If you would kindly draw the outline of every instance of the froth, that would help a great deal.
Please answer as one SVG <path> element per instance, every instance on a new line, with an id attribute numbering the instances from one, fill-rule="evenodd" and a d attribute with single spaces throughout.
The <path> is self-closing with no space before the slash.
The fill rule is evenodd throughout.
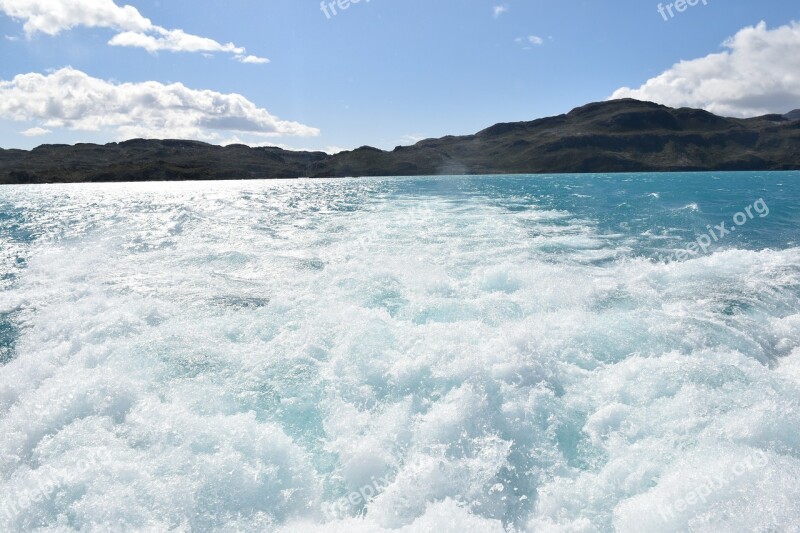
<path id="1" fill-rule="evenodd" d="M 128 186 L 120 192 L 89 187 L 43 195 L 21 188 L 16 202 L 29 201 L 53 237 L 32 244 L 26 267 L 0 299 L 0 311 L 15 310 L 15 356 L 0 368 L 0 494 L 0 529 L 157 529 L 331 531 L 494 531 L 766 530 L 797 521 L 800 396 L 800 249 L 747 251 L 735 247 L 683 262 L 661 263 L 636 254 L 622 234 L 605 232 L 589 217 L 538 206 L 534 200 L 510 209 L 482 195 L 394 195 L 383 181 L 325 181 L 308 184 L 184 184 L 163 192 L 152 186 Z M 89 202 L 109 216 L 83 220 Z"/>

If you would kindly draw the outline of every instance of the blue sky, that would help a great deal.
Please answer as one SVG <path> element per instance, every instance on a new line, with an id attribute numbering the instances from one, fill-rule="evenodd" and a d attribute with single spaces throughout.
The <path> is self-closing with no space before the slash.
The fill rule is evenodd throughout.
<path id="1" fill-rule="evenodd" d="M 418 138 L 471 133 L 498 122 L 524 120 L 562 113 L 585 103 L 606 99 L 623 87 L 637 88 L 657 76 L 690 77 L 691 94 L 656 87 L 631 95 L 670 103 L 691 104 L 732 115 L 752 115 L 751 109 L 784 112 L 800 105 L 800 81 L 786 88 L 786 75 L 778 76 L 767 89 L 741 80 L 764 79 L 754 66 L 766 62 L 754 41 L 769 43 L 776 58 L 800 47 L 800 27 L 791 23 L 800 19 L 800 5 L 794 0 L 707 0 L 665 21 L 654 1 L 540 0 L 364 0 L 328 18 L 315 0 L 118 1 L 106 0 L 0 0 L 0 81 L 0 147 L 29 148 L 43 143 L 108 142 L 135 136 L 193 137 L 212 142 L 241 142 L 316 149 L 352 148 L 366 144 L 390 149 Z M 156 30 L 139 30 L 141 17 L 165 31 L 178 30 L 213 41 L 220 50 L 180 51 L 149 51 L 139 46 L 110 46 L 109 41 L 125 31 L 128 43 Z M 764 20 L 765 26 L 743 35 L 736 51 L 744 60 L 731 60 L 722 75 L 707 62 L 692 63 L 690 71 L 671 70 L 680 60 L 698 60 L 727 49 L 721 43 Z M 173 82 L 183 84 L 192 103 L 148 109 L 147 98 L 158 98 Z M 33 20 L 29 6 L 38 3 L 45 14 L 69 5 L 87 10 L 83 17 L 59 21 Z M 81 90 L 94 95 L 67 109 L 42 110 L 47 102 L 67 102 Z M 736 87 L 735 96 L 699 86 L 712 72 L 721 79 L 717 86 Z M 200 91 L 220 92 L 222 105 L 206 103 Z M 132 6 L 142 17 L 120 12 L 125 4 Z M 243 108 L 231 95 L 240 95 L 252 107 Z M 178 116 L 188 106 L 194 118 Z M 15 81 L 15 77 L 28 74 L 41 76 Z M 121 101 L 119 109 L 110 108 L 110 101 Z M 122 83 L 132 84 L 121 91 L 114 86 Z M 228 42 L 240 51 L 223 50 Z M 740 84 L 726 84 L 726 75 Z M 292 124 L 274 126 L 278 119 Z"/>

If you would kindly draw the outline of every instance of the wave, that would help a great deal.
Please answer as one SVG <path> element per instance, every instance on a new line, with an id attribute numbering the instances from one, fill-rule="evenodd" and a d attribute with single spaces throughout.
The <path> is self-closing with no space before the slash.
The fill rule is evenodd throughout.
<path id="1" fill-rule="evenodd" d="M 767 529 L 797 522 L 800 470 L 800 409 L 800 248 L 728 249 L 680 262 L 662 263 L 638 254 L 637 243 L 602 228 L 592 214 L 533 206 L 521 214 L 485 205 L 485 198 L 394 204 L 391 197 L 326 211 L 353 192 L 354 182 L 184 187 L 167 194 L 148 188 L 110 194 L 35 199 L 56 234 L 82 213 L 88 200 L 109 206 L 116 215 L 84 225 L 68 237 L 32 242 L 25 266 L 8 290 L 0 292 L 0 311 L 15 309 L 14 355 L 0 369 L 0 490 L 6 497 L 0 511 L 3 530 L 77 528 L 327 531 L 431 530 L 666 531 L 697 529 Z"/>

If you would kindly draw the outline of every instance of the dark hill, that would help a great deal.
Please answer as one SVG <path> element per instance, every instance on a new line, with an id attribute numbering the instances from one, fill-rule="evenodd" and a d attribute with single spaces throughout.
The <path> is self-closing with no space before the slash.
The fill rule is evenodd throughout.
<path id="1" fill-rule="evenodd" d="M 798 111 L 785 115 L 770 115 L 747 119 L 724 118 L 702 110 L 685 108 L 675 109 L 652 103 L 633 100 L 617 100 L 584 105 L 564 115 L 531 121 L 497 124 L 472 135 L 423 140 L 412 146 L 398 147 L 389 152 L 367 147 L 330 156 L 320 152 L 296 152 L 273 148 L 251 148 L 240 145 L 221 147 L 193 141 L 138 140 L 102 145 L 44 145 L 30 151 L 0 150 L 0 183 L 236 179 L 269 178 L 515 173 L 740 170 L 779 170 L 800 169 L 800 125 Z"/>
<path id="2" fill-rule="evenodd" d="M 321 152 L 296 152 L 273 148 L 252 148 L 242 145 L 217 146 L 195 141 L 135 139 L 128 141 L 103 145 L 88 144 L 64 145 L 42 145 L 30 151 L 12 150 L 0 150 L 0 183 L 129 181 L 245 179 L 252 178 L 292 178 L 302 175 L 310 164 L 323 160 L 329 156 Z"/>

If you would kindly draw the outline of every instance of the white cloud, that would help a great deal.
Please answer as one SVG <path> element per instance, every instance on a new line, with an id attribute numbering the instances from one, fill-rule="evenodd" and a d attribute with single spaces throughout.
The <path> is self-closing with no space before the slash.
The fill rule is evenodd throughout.
<path id="1" fill-rule="evenodd" d="M 415 144 L 420 141 L 421 141 L 427 138 L 423 135 L 419 134 L 408 134 L 401 137 L 401 144 Z"/>
<path id="2" fill-rule="evenodd" d="M 342 152 L 352 150 L 350 149 L 341 147 L 333 145 L 332 146 L 328 146 L 321 150 L 329 155 L 334 155 Z"/>
<path id="3" fill-rule="evenodd" d="M 209 38 L 189 34 L 180 29 L 167 29 L 156 25 L 146 18 L 134 7 L 127 5 L 120 7 L 112 0 L 0 0 L 0 11 L 17 20 L 24 21 L 24 31 L 29 38 L 38 33 L 53 35 L 81 26 L 88 27 L 108 28 L 120 32 L 108 42 L 112 46 L 135 47 L 144 49 L 151 53 L 160 51 L 179 52 L 220 52 L 233 54 L 235 59 L 239 60 L 238 56 L 247 57 L 245 48 L 236 46 L 232 43 L 223 44 Z M 251 60 L 246 63 L 265 63 L 266 61 Z"/>
<path id="4" fill-rule="evenodd" d="M 111 0 L 0 0 L 0 10 L 15 19 L 25 21 L 24 30 L 29 36 L 41 32 L 52 36 L 78 26 L 114 28 L 118 30 L 143 31 L 151 29 L 153 25 L 150 20 L 145 18 L 132 6 L 119 7 Z"/>
<path id="5" fill-rule="evenodd" d="M 498 18 L 499 17 L 507 12 L 508 12 L 508 6 L 504 4 L 505 5 L 500 5 L 494 6 L 493 10 L 493 14 L 494 18 Z"/>
<path id="6" fill-rule="evenodd" d="M 323 152 L 332 155 L 345 151 L 352 150 L 348 148 L 344 148 L 333 145 L 322 148 L 310 148 L 302 145 L 298 146 L 284 143 L 273 143 L 266 141 L 257 141 L 240 138 L 236 136 L 217 141 L 220 146 L 227 146 L 235 144 L 239 144 L 254 147 L 273 147 L 291 151 L 314 152 Z"/>
<path id="7" fill-rule="evenodd" d="M 51 130 L 39 127 L 33 127 L 21 132 L 20 133 L 24 136 L 29 137 L 33 137 L 40 136 L 48 134 L 52 132 Z"/>
<path id="8" fill-rule="evenodd" d="M 702 108 L 720 115 L 743 117 L 785 112 L 800 107 L 800 23 L 796 22 L 771 30 L 762 22 L 755 26 L 744 28 L 724 43 L 725 51 L 701 58 L 678 63 L 660 75 L 649 80 L 637 90 L 625 87 L 614 92 L 610 99 L 629 98 L 652 101 L 673 107 L 693 107 Z"/>
<path id="9" fill-rule="evenodd" d="M 22 74 L 9 81 L 0 81 L 0 118 L 21 121 L 39 121 L 43 127 L 90 131 L 109 131 L 119 140 L 137 137 L 198 139 L 213 142 L 236 133 L 241 133 L 262 138 L 284 136 L 317 136 L 320 130 L 299 123 L 281 120 L 240 95 L 190 89 L 179 83 L 166 85 L 155 81 L 136 83 L 114 83 L 92 77 L 72 68 L 65 68 L 45 75 L 34 73 Z"/>
<path id="10" fill-rule="evenodd" d="M 271 61 L 269 59 L 256 56 L 252 55 L 238 55 L 234 57 L 239 62 L 247 64 L 265 64 Z"/>
<path id="11" fill-rule="evenodd" d="M 333 145 L 322 148 L 310 148 L 306 146 L 299 145 L 299 146 L 283 143 L 262 142 L 249 140 L 243 140 L 238 137 L 232 137 L 217 143 L 221 146 L 229 146 L 232 144 L 243 144 L 252 148 L 279 148 L 282 150 L 289 150 L 293 152 L 323 152 L 329 155 L 337 154 L 340 152 L 346 152 L 353 149 Z"/>
<path id="12" fill-rule="evenodd" d="M 245 51 L 245 48 L 237 47 L 232 43 L 222 44 L 211 39 L 188 34 L 181 30 L 165 30 L 156 26 L 150 34 L 130 31 L 117 34 L 108 43 L 113 46 L 132 47 L 142 48 L 151 53 L 162 51 L 177 52 L 222 52 L 242 55 Z"/>
<path id="13" fill-rule="evenodd" d="M 539 46 L 544 44 L 544 40 L 540 37 L 535 35 L 530 35 L 526 37 L 519 37 L 515 39 L 516 44 L 524 45 L 524 49 L 529 50 L 532 44 L 534 46 Z"/>

